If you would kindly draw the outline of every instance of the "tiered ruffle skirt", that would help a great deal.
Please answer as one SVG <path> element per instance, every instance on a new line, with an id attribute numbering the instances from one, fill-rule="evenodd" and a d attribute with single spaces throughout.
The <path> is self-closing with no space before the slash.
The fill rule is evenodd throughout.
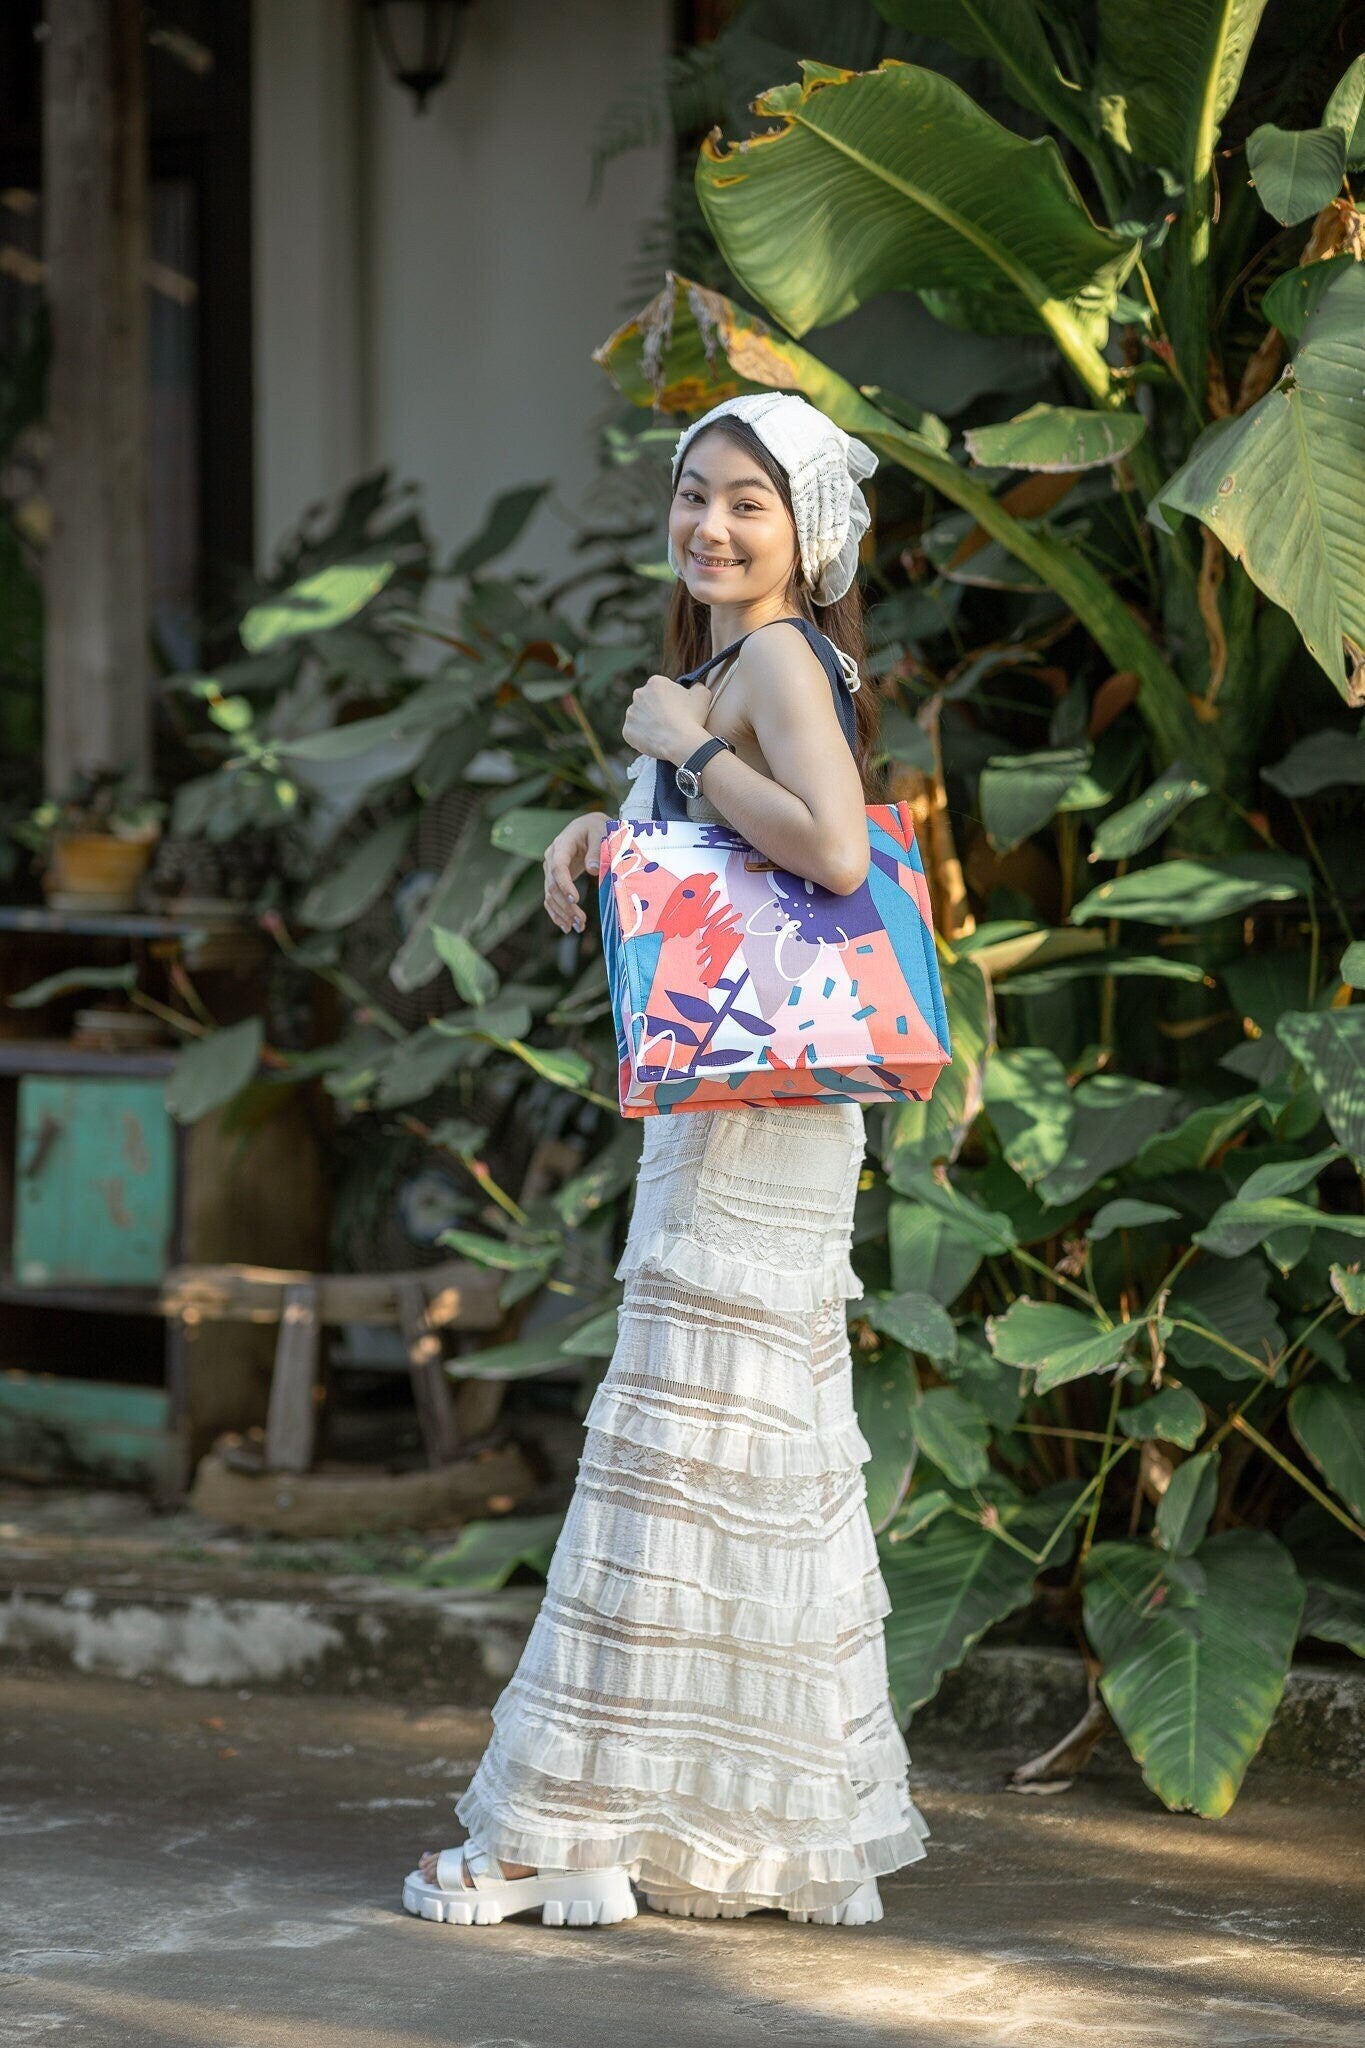
<path id="1" fill-rule="evenodd" d="M 882 1620 L 890 1606 L 868 1517 L 861 1466 L 870 1453 L 853 1411 L 844 1300 L 862 1293 L 847 1256 L 865 1135 L 859 1106 L 835 1103 L 777 1110 L 743 1107 L 647 1119 L 635 1209 L 617 1276 L 625 1282 L 615 1354 L 590 1406 L 575 1492 L 550 1566 L 546 1595 L 516 1671 L 493 1709 L 494 1733 L 455 1814 L 499 1860 L 583 1869 L 623 1863 L 649 1891 L 705 1888 L 753 1906 L 812 1907 L 840 1901 L 861 1881 L 920 1859 L 928 1831 L 908 1792 L 908 1753 L 889 1700 Z"/>

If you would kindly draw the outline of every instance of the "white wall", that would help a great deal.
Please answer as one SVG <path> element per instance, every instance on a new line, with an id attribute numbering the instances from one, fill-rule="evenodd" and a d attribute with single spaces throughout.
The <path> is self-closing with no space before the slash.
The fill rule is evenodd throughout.
<path id="1" fill-rule="evenodd" d="M 257 307 L 255 431 L 258 555 L 264 564 L 304 504 L 384 460 L 421 485 L 427 520 L 444 554 L 473 532 L 494 493 L 522 482 L 553 478 L 564 516 L 574 512 L 591 473 L 594 425 L 616 401 L 591 352 L 634 306 L 625 277 L 643 224 L 663 202 L 668 151 L 633 152 L 609 167 L 598 202 L 588 204 L 589 146 L 602 113 L 621 92 L 659 73 L 672 18 L 669 0 L 472 0 L 453 74 L 422 115 L 384 72 L 357 0 L 256 0 L 254 233 Z M 552 504 L 541 509 L 508 564 L 558 571 L 568 566 L 570 526 Z"/>

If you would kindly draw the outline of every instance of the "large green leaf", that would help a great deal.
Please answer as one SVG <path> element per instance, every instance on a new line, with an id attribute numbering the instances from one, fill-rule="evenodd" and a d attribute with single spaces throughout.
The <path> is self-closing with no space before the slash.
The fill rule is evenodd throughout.
<path id="1" fill-rule="evenodd" d="M 1351 1152 L 1361 1170 L 1365 1172 L 1365 1004 L 1342 1010 L 1285 1013 L 1276 1022 L 1276 1034 L 1292 1055 L 1301 1062 L 1334 1135 Z"/>
<path id="2" fill-rule="evenodd" d="M 1260 1380 L 1283 1348 L 1284 1335 L 1268 1293 L 1270 1276 L 1263 1259 L 1250 1253 L 1241 1259 L 1204 1260 L 1184 1270 L 1173 1285 L 1167 1304 L 1168 1316 L 1196 1327 L 1173 1329 L 1168 1339 L 1169 1354 L 1186 1368 L 1209 1367 L 1228 1380 Z"/>
<path id="3" fill-rule="evenodd" d="M 1347 165 L 1365 151 L 1365 58 L 1357 56 L 1330 97 L 1319 129 L 1288 131 L 1267 123 L 1253 130 L 1246 143 L 1248 170 L 1264 206 L 1277 219 L 1287 225 L 1311 218 L 1340 195 Z"/>
<path id="4" fill-rule="evenodd" d="M 1169 1385 L 1133 1407 L 1119 1410 L 1117 1419 L 1120 1432 L 1136 1440 L 1156 1439 L 1173 1443 L 1191 1450 L 1205 1427 L 1205 1414 L 1202 1404 L 1190 1389 Z"/>
<path id="5" fill-rule="evenodd" d="M 1351 265 L 1355 259 L 1347 254 L 1298 265 L 1282 274 L 1266 291 L 1261 301 L 1261 312 L 1266 321 L 1278 328 L 1292 349 L 1297 347 L 1308 321 L 1316 310 L 1322 296 L 1340 270 Z"/>
<path id="6" fill-rule="evenodd" d="M 1091 139 L 1079 97 L 1060 75 L 1037 7 L 1029 0 L 875 0 L 879 11 L 887 20 L 915 34 L 940 37 L 968 56 L 988 56 L 995 61 L 1008 91 L 1020 104 L 1032 108 L 1084 149 Z"/>
<path id="7" fill-rule="evenodd" d="M 1021 996 L 1051 994 L 1075 981 L 1100 976 L 1117 979 L 1166 979 L 1191 983 L 1204 981 L 1206 971 L 1197 964 L 1149 954 L 1128 954 L 1101 948 L 1086 957 L 1010 977 L 1000 985 L 1002 994 Z"/>
<path id="8" fill-rule="evenodd" d="M 561 810 L 518 807 L 502 813 L 495 821 L 490 835 L 494 847 L 532 859 L 540 859 L 551 842 L 566 825 L 582 813 L 576 810 Z"/>
<path id="9" fill-rule="evenodd" d="M 1352 264 L 1333 279 L 1310 319 L 1288 370 L 1274 389 L 1242 416 L 1218 422 L 1202 436 L 1189 460 L 1160 491 L 1160 506 L 1192 514 L 1204 522 L 1265 593 L 1292 616 L 1313 656 L 1353 707 L 1365 703 L 1365 397 L 1365 265 Z"/>
<path id="10" fill-rule="evenodd" d="M 963 1234 L 947 1216 L 923 1203 L 911 1199 L 893 1198 L 888 1211 L 887 1238 L 893 1285 L 901 1290 L 912 1285 L 946 1306 L 953 1302 L 972 1278 L 986 1253 L 980 1242 Z"/>
<path id="11" fill-rule="evenodd" d="M 1164 166 L 1197 181 L 1208 176 L 1221 122 L 1234 97 L 1266 0 L 1166 0 L 1157 19 L 1148 0 L 1100 0 L 1096 87 L 1102 120 L 1114 140 L 1147 164 Z"/>
<path id="12" fill-rule="evenodd" d="M 919 1392 L 913 1362 L 901 1346 L 885 1346 L 877 1363 L 857 1363 L 852 1370 L 852 1390 L 856 1416 L 872 1455 L 864 1467 L 868 1514 L 875 1533 L 887 1525 L 902 1503 L 913 1472 L 917 1451 L 913 1416 Z"/>
<path id="13" fill-rule="evenodd" d="M 1365 1216 L 1323 1212 L 1289 1196 L 1272 1195 L 1249 1200 L 1239 1196 L 1221 1204 L 1207 1225 L 1192 1234 L 1192 1242 L 1221 1257 L 1237 1257 L 1280 1230 L 1324 1227 L 1353 1236 L 1365 1236 Z"/>
<path id="14" fill-rule="evenodd" d="M 431 927 L 432 942 L 440 958 L 450 973 L 456 989 L 464 1002 L 476 1006 L 486 1004 L 495 998 L 499 992 L 500 978 L 496 969 L 462 934 L 450 931 L 437 923 Z"/>
<path id="15" fill-rule="evenodd" d="M 181 1123 L 190 1124 L 228 1102 L 255 1076 L 263 1038 L 262 1022 L 253 1016 L 233 1026 L 214 1031 L 184 1047 L 164 1087 L 167 1109 Z"/>
<path id="16" fill-rule="evenodd" d="M 380 896 L 400 862 L 414 828 L 415 814 L 407 813 L 384 824 L 352 850 L 335 871 L 323 874 L 306 893 L 299 907 L 300 921 L 316 929 L 329 930 L 341 929 L 357 920 Z"/>
<path id="17" fill-rule="evenodd" d="M 1090 1075 L 1072 1090 L 1074 1122 L 1065 1158 L 1038 1180 L 1037 1188 L 1046 1204 L 1062 1206 L 1132 1159 L 1154 1128 L 1159 1131 L 1176 1114 L 1180 1099 L 1177 1092 L 1121 1074 Z"/>
<path id="18" fill-rule="evenodd" d="M 1169 1128 L 1145 1140 L 1134 1161 L 1134 1171 L 1143 1177 L 1200 1170 L 1263 1108 L 1263 1098 L 1258 1092 L 1200 1106 Z"/>
<path id="19" fill-rule="evenodd" d="M 985 1328 L 995 1357 L 1003 1363 L 1036 1369 L 1035 1392 L 1040 1394 L 1080 1377 L 1103 1371 L 1117 1364 L 1143 1325 L 1123 1322 L 1107 1330 L 1093 1317 L 1062 1304 L 1039 1302 L 1022 1295 L 1015 1299 L 1004 1316 L 988 1316 Z"/>
<path id="20" fill-rule="evenodd" d="M 1324 111 L 1324 125 L 1334 125 L 1341 129 L 1345 139 L 1347 165 L 1353 167 L 1365 161 L 1365 55 L 1359 55 L 1351 63 L 1331 95 Z"/>
<path id="21" fill-rule="evenodd" d="M 1090 763 L 1092 750 L 1084 746 L 1053 749 L 1029 754 L 991 757 L 981 771 L 979 782 L 979 809 L 990 843 L 999 853 L 1012 850 L 1051 819 L 1068 791 Z"/>
<path id="22" fill-rule="evenodd" d="M 1168 1205 L 1131 1197 L 1118 1197 L 1100 1206 L 1087 1227 L 1086 1236 L 1092 1245 L 1122 1229 L 1141 1228 L 1154 1223 L 1178 1220 L 1181 1212 Z"/>
<path id="23" fill-rule="evenodd" d="M 880 1539 L 882 1566 L 894 1608 L 886 1624 L 886 1644 L 891 1691 L 902 1720 L 935 1695 L 944 1674 L 955 1667 L 986 1630 L 1028 1601 L 1039 1566 L 978 1521 L 957 1513 L 944 1513 L 899 1541 L 900 1521 Z M 1024 1505 L 1008 1500 L 992 1503 L 992 1515 L 1013 1540 L 1038 1554 L 1063 1521 L 1073 1492 L 1056 1489 Z M 1046 1556 L 1046 1566 L 1066 1564 L 1074 1544 L 1074 1530 L 1068 1525 Z"/>
<path id="24" fill-rule="evenodd" d="M 1018 1239 L 1011 1219 L 1003 1210 L 986 1208 L 952 1178 L 940 1178 L 931 1167 L 917 1167 L 903 1160 L 896 1160 L 890 1179 L 897 1192 L 905 1194 L 940 1215 L 963 1244 L 970 1246 L 980 1255 L 1002 1255 L 1013 1248 Z"/>
<path id="25" fill-rule="evenodd" d="M 458 1069 L 474 1064 L 478 1056 L 472 1040 L 451 1038 L 430 1025 L 412 1033 L 375 1062 L 371 1074 L 345 1077 L 345 1085 L 329 1084 L 329 1092 L 351 1098 L 360 1095 L 382 1109 L 394 1109 L 423 1101 Z"/>
<path id="26" fill-rule="evenodd" d="M 560 1349 L 566 1357 L 613 1358 L 619 1335 L 619 1302 L 600 1312 L 564 1338 Z"/>
<path id="27" fill-rule="evenodd" d="M 552 1198 L 553 1207 L 567 1227 L 576 1228 L 629 1186 L 636 1176 L 643 1134 L 641 1121 L 630 1120 L 622 1123 L 610 1136 L 607 1143 L 586 1168 L 562 1185 Z"/>
<path id="28" fill-rule="evenodd" d="M 1140 413 L 1118 413 L 1037 403 L 1006 423 L 968 429 L 963 438 L 972 461 L 993 467 L 1009 467 L 1043 473 L 1071 473 L 1111 464 L 1125 457 L 1143 435 L 1146 425 Z"/>
<path id="29" fill-rule="evenodd" d="M 1299 1634 L 1342 1644 L 1365 1658 L 1365 1552 L 1359 1540 L 1315 1504 L 1307 1503 L 1291 1517 L 1282 1534 L 1306 1588 L 1307 1599 Z"/>
<path id="30" fill-rule="evenodd" d="M 282 592 L 249 609 L 240 623 L 240 638 L 250 654 L 260 654 L 299 637 L 325 631 L 356 615 L 391 580 L 397 565 L 393 560 L 369 560 L 349 563 L 337 563 L 306 576 Z"/>
<path id="31" fill-rule="evenodd" d="M 543 1575 L 547 1572 L 563 1520 L 562 1513 L 532 1517 L 508 1517 L 473 1521 L 464 1528 L 453 1546 L 429 1555 L 414 1578 L 422 1585 L 456 1587 L 465 1591 L 493 1591 L 503 1586 L 518 1566 L 524 1564 Z"/>
<path id="32" fill-rule="evenodd" d="M 474 699 L 468 679 L 434 678 L 420 686 L 391 712 L 339 724 L 298 738 L 282 737 L 271 744 L 306 776 L 311 763 L 323 769 L 339 763 L 372 756 L 385 763 L 384 776 L 397 772 L 391 764 L 394 755 L 404 753 L 409 760 L 432 735 L 441 735 L 442 775 L 451 780 L 484 741 L 479 725 L 472 714 Z"/>
<path id="33" fill-rule="evenodd" d="M 981 1484 L 989 1469 L 987 1455 L 990 1433 L 988 1419 L 971 1399 L 953 1387 L 935 1387 L 923 1393 L 915 1407 L 913 1417 L 914 1434 L 919 1447 L 951 1484 L 964 1488 Z"/>
<path id="34" fill-rule="evenodd" d="M 1365 1524 L 1365 1389 L 1355 1386 L 1312 1384 L 1297 1388 L 1289 1403 L 1289 1422 L 1301 1445 L 1360 1522 Z"/>
<path id="35" fill-rule="evenodd" d="M 951 1319 L 939 1302 L 926 1292 L 905 1291 L 890 1296 L 866 1298 L 862 1305 L 863 1316 L 873 1328 L 891 1337 L 909 1350 L 918 1352 L 932 1359 L 950 1359 L 956 1354 L 957 1334 Z"/>
<path id="36" fill-rule="evenodd" d="M 1267 1533 L 1238 1529 L 1207 1539 L 1195 1553 L 1204 1588 L 1175 1611 L 1159 1555 L 1145 1544 L 1124 1542 L 1098 1543 L 1088 1559 L 1083 1603 L 1087 1634 L 1104 1667 L 1099 1689 L 1148 1783 L 1167 1806 L 1217 1818 L 1229 1810 L 1279 1703 L 1302 1611 L 1304 1590 L 1287 1551 Z"/>
<path id="37" fill-rule="evenodd" d="M 1350 1314 L 1354 1316 L 1365 1315 L 1365 1273 L 1358 1265 L 1348 1266 L 1338 1263 L 1330 1265 L 1329 1272 L 1333 1291 L 1340 1297 Z"/>
<path id="38" fill-rule="evenodd" d="M 1051 137 L 1028 143 L 996 122 L 948 78 L 915 65 L 886 60 L 874 71 L 858 74 L 804 61 L 801 82 L 772 88 L 754 102 L 755 111 L 781 124 L 733 148 L 706 141 L 696 167 L 702 213 L 733 273 L 795 336 L 840 319 L 874 296 L 888 290 L 935 290 L 988 300 L 996 331 L 1047 328 L 1094 396 L 1106 397 L 1111 379 L 1099 353 L 1120 288 L 1137 255 L 1137 244 L 1095 226 Z"/>
<path id="39" fill-rule="evenodd" d="M 903 1103 L 890 1112 L 885 1163 L 894 1185 L 901 1185 L 897 1175 L 941 1157 L 954 1160 L 981 1106 L 984 1066 L 995 1039 L 995 1017 L 990 983 L 972 959 L 965 955 L 939 964 L 953 1054 L 952 1062 L 941 1075 L 927 1101 Z"/>
<path id="40" fill-rule="evenodd" d="M 984 1103 L 1010 1165 L 1030 1185 L 1060 1165 L 1067 1154 L 1076 1118 L 1072 1093 L 1062 1062 L 1044 1046 L 1030 1046 L 997 1051 L 985 1068 Z"/>
<path id="41" fill-rule="evenodd" d="M 115 989 L 127 991 L 137 986 L 138 972 L 135 962 L 104 967 L 92 966 L 68 968 L 52 974 L 8 997 L 9 1006 L 19 1008 L 39 1008 L 69 993 L 87 989 Z"/>
<path id="42" fill-rule="evenodd" d="M 1365 1585 L 1361 1581 L 1359 1565 L 1355 1564 L 1352 1577 L 1340 1577 L 1309 1571 L 1301 1563 L 1300 1571 L 1305 1583 L 1306 1598 L 1300 1633 L 1304 1636 L 1340 1644 L 1365 1658 Z"/>
<path id="43" fill-rule="evenodd" d="M 1101 821 L 1094 833 L 1089 860 L 1114 860 L 1131 857 L 1155 841 L 1190 803 L 1209 793 L 1207 783 L 1190 772 L 1183 763 L 1174 762 L 1135 800 Z"/>
<path id="44" fill-rule="evenodd" d="M 1143 921 L 1165 924 L 1200 924 L 1234 914 L 1261 903 L 1290 901 L 1309 893 L 1311 883 L 1306 864 L 1291 855 L 1254 851 L 1206 861 L 1183 858 L 1170 859 L 1100 884 L 1072 908 L 1072 920 L 1079 925 L 1096 918 Z"/>
<path id="45" fill-rule="evenodd" d="M 1155 1526 L 1156 1539 L 1161 1548 L 1177 1557 L 1186 1557 L 1194 1553 L 1203 1542 L 1217 1498 L 1219 1467 L 1218 1452 L 1210 1451 L 1186 1459 L 1174 1472 L 1158 1505 Z"/>
<path id="46" fill-rule="evenodd" d="M 532 1334 L 444 1360 L 444 1370 L 451 1379 L 482 1378 L 508 1381 L 538 1376 L 564 1363 L 564 1341 L 572 1334 L 600 1316 L 601 1312 L 599 1293 L 595 1292 L 591 1302 L 567 1315 L 541 1326 Z"/>
<path id="47" fill-rule="evenodd" d="M 456 845 L 413 926 L 390 965 L 390 978 L 403 993 L 412 993 L 437 977 L 443 964 L 434 942 L 434 928 L 438 926 L 467 938 L 477 938 L 480 927 L 505 900 L 525 867 L 523 858 L 485 843 L 466 844 L 463 840 Z"/>
<path id="48" fill-rule="evenodd" d="M 514 487 L 494 498 L 480 531 L 457 550 L 443 572 L 447 578 L 471 575 L 514 545 L 538 506 L 554 487 L 548 481 Z"/>
<path id="49" fill-rule="evenodd" d="M 1264 207 L 1276 219 L 1287 226 L 1315 217 L 1340 191 L 1345 173 L 1345 136 L 1335 127 L 1290 132 L 1273 124 L 1263 124 L 1251 132 L 1246 145 L 1248 172 Z"/>
<path id="50" fill-rule="evenodd" d="M 1261 769 L 1261 778 L 1282 794 L 1293 798 L 1316 794 L 1328 787 L 1365 784 L 1365 736 L 1360 733 L 1346 734 L 1334 728 L 1325 727 L 1310 734 L 1295 744 L 1279 762 Z"/>

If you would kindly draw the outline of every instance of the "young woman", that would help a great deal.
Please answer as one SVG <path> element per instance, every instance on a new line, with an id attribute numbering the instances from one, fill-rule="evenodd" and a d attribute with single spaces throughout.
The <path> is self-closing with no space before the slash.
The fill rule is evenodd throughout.
<path id="1" fill-rule="evenodd" d="M 859 1469 L 870 1453 L 853 1414 L 845 1302 L 863 1291 L 847 1256 L 865 1139 L 860 1105 L 838 1101 L 793 1107 L 740 1106 L 646 1118 L 635 1208 L 617 1276 L 625 1282 L 615 1352 L 590 1407 L 575 1491 L 549 1570 L 546 1595 L 517 1669 L 493 1710 L 494 1735 L 455 1811 L 470 1836 L 462 1848 L 424 1853 L 403 1889 L 407 1909 L 446 1922 L 485 1924 L 538 1905 L 547 1924 L 608 1923 L 635 1915 L 634 1878 L 650 1906 L 707 1919 L 781 1907 L 794 1919 L 859 1925 L 882 1917 L 876 1877 L 922 1857 L 927 1830 L 908 1793 L 906 1748 L 889 1701 L 882 1620 L 888 1608 Z M 869 512 L 858 485 L 877 458 L 797 395 L 763 392 L 726 400 L 683 432 L 674 459 L 668 557 L 677 574 L 666 653 L 679 678 L 656 674 L 634 692 L 622 736 L 638 750 L 621 816 L 721 819 L 779 865 L 840 894 L 858 889 L 869 867 L 864 775 L 877 712 L 856 671 L 864 647 L 855 571 Z M 575 880 L 597 870 L 605 813 L 575 819 L 545 853 L 545 909 L 564 932 L 585 928 Z"/>

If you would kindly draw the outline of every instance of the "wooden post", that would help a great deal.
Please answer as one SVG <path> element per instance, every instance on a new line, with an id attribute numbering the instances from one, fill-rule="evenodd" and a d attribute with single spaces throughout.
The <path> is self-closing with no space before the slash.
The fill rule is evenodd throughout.
<path id="1" fill-rule="evenodd" d="M 270 1471 L 308 1472 L 312 1463 L 315 1428 L 314 1390 L 317 1383 L 320 1349 L 317 1286 L 310 1280 L 284 1286 L 266 1426 L 265 1465 Z"/>
<path id="2" fill-rule="evenodd" d="M 48 487 L 52 530 L 45 563 L 45 777 L 48 793 L 62 794 L 77 769 L 108 767 L 145 777 L 150 767 L 151 724 L 146 484 L 144 252 L 147 162 L 141 0 L 46 0 L 43 75 L 44 254 L 52 329 Z"/>
<path id="3" fill-rule="evenodd" d="M 429 1466 L 438 1467 L 452 1460 L 459 1447 L 454 1401 L 444 1368 L 442 1343 L 428 1322 L 426 1296 L 421 1281 L 411 1276 L 394 1281 L 393 1292 L 399 1323 L 408 1352 L 411 1382 L 417 1415 Z"/>

